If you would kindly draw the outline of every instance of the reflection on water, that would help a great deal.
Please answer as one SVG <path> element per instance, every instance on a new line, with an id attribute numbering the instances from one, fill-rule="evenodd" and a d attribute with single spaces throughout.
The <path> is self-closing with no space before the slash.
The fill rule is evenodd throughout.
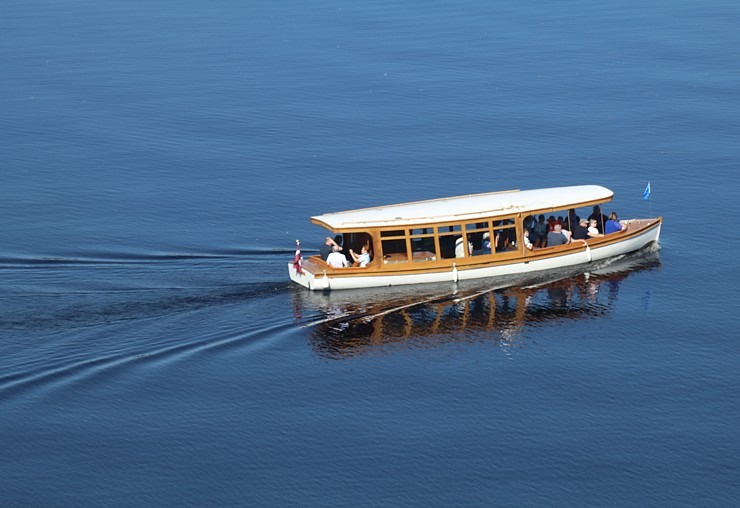
<path id="1" fill-rule="evenodd" d="M 501 288 L 481 286 L 463 288 L 448 287 L 424 288 L 388 288 L 371 293 L 351 291 L 324 294 L 301 291 L 296 292 L 296 317 L 300 319 L 300 309 L 319 309 L 321 317 L 308 325 L 312 347 L 319 355 L 338 359 L 396 348 L 425 348 L 454 343 L 496 341 L 503 345 L 510 344 L 520 336 L 524 327 L 541 326 L 558 321 L 597 318 L 609 314 L 616 299 L 621 282 L 636 272 L 660 268 L 660 261 L 657 251 L 623 258 L 585 274 L 562 272 L 528 284 Z"/>

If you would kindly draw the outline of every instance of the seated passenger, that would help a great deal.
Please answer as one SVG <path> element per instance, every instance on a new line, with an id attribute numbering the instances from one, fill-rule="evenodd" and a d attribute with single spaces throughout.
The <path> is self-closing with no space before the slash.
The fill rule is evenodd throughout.
<path id="1" fill-rule="evenodd" d="M 604 225 L 607 220 L 607 217 L 601 213 L 601 209 L 599 205 L 594 205 L 592 214 L 588 217 L 589 221 L 592 219 L 596 220 L 596 226 L 599 233 L 603 233 L 603 229 Z"/>
<path id="2" fill-rule="evenodd" d="M 528 229 L 524 229 L 523 234 L 523 242 L 527 250 L 533 250 L 533 246 L 534 247 L 529 238 L 530 232 Z"/>
<path id="3" fill-rule="evenodd" d="M 626 229 L 626 226 L 620 223 L 617 216 L 616 212 L 611 212 L 609 218 L 606 222 L 604 228 L 604 233 L 607 234 L 618 232 Z"/>
<path id="4" fill-rule="evenodd" d="M 562 230 L 562 226 L 559 224 L 555 224 L 552 231 L 547 235 L 547 243 L 548 247 L 560 245 L 567 244 L 571 242 L 571 236 L 570 232 L 566 230 Z"/>
<path id="5" fill-rule="evenodd" d="M 463 242 L 463 238 L 459 237 L 456 241 L 455 252 L 455 258 L 461 258 L 465 256 Z M 468 242 L 468 256 L 472 254 L 473 246 L 471 242 Z"/>
<path id="6" fill-rule="evenodd" d="M 572 239 L 577 240 L 584 240 L 588 238 L 588 221 L 586 218 L 582 218 L 575 226 L 572 232 Z"/>
<path id="7" fill-rule="evenodd" d="M 548 227 L 545 221 L 545 216 L 541 214 L 538 218 L 538 222 L 534 226 L 533 232 L 535 233 L 535 237 L 533 238 L 534 246 L 537 247 L 545 247 L 547 238 Z"/>
<path id="8" fill-rule="evenodd" d="M 361 249 L 361 254 L 357 255 L 352 249 L 348 249 L 350 254 L 355 263 L 358 263 L 360 267 L 365 267 L 371 261 L 371 257 L 367 245 L 363 245 Z"/>
<path id="9" fill-rule="evenodd" d="M 533 215 L 528 215 L 523 221 L 523 228 L 529 230 L 529 239 L 532 244 L 537 243 L 538 236 L 535 230 L 536 223 L 536 219 Z"/>
<path id="10" fill-rule="evenodd" d="M 484 232 L 482 238 L 482 253 L 485 254 L 490 254 L 492 251 L 491 243 L 490 239 L 490 235 L 488 232 Z"/>
<path id="11" fill-rule="evenodd" d="M 328 256 L 326 262 L 331 266 L 335 268 L 343 268 L 348 266 L 349 264 L 345 255 L 338 251 L 341 247 L 334 245 L 332 252 Z"/>
<path id="12" fill-rule="evenodd" d="M 588 238 L 593 238 L 605 236 L 599 232 L 597 225 L 598 224 L 596 219 L 590 219 L 589 222 L 588 231 L 587 229 Z"/>
<path id="13" fill-rule="evenodd" d="M 579 219 L 575 209 L 571 207 L 568 211 L 567 216 L 563 225 L 565 228 L 573 232 L 575 228 L 579 223 Z"/>
<path id="14" fill-rule="evenodd" d="M 333 240 L 331 237 L 326 237 L 324 245 L 320 248 L 320 252 L 321 258 L 325 261 L 327 261 L 328 257 L 336 246 L 340 252 L 342 249 L 341 242 L 342 244 L 342 236 L 337 234 Z"/>

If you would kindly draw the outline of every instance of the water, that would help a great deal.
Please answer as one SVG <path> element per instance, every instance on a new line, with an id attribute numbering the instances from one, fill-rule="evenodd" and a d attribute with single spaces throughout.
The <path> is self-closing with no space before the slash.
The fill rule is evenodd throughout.
<path id="1" fill-rule="evenodd" d="M 0 491 L 3 506 L 414 506 L 733 505 L 740 494 L 740 429 L 738 319 L 735 314 L 738 236 L 732 233 L 738 184 L 737 60 L 739 8 L 729 1 L 584 2 L 314 2 L 60 2 L 11 0 L 0 5 L 0 213 Z M 613 188 L 620 217 L 664 216 L 660 251 L 532 287 L 499 290 L 490 282 L 317 295 L 287 283 L 286 265 L 298 237 L 309 255 L 324 235 L 307 217 L 344 209 L 484 191 L 591 183 Z M 654 190 L 648 202 L 641 197 L 648 179 Z"/>

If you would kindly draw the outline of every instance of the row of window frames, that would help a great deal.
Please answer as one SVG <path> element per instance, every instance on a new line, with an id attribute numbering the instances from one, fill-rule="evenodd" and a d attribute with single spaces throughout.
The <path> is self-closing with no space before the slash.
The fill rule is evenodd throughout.
<path id="1" fill-rule="evenodd" d="M 466 233 L 479 232 L 487 232 L 489 229 L 488 223 L 480 223 L 476 224 L 466 224 L 465 229 Z M 408 230 L 410 236 L 418 237 L 421 236 L 435 236 L 434 228 L 423 228 L 419 229 L 412 229 Z M 460 233 L 462 230 L 462 226 L 458 225 L 452 226 L 437 227 L 437 234 L 441 235 L 453 233 Z M 403 238 L 407 235 L 405 230 L 381 231 L 381 238 Z M 493 230 L 504 229 L 513 227 L 513 223 L 494 223 Z"/>

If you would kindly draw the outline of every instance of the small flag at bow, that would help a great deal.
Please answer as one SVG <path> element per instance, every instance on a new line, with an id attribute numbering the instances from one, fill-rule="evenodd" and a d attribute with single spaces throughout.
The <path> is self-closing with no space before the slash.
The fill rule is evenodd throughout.
<path id="1" fill-rule="evenodd" d="M 648 182 L 643 194 L 643 198 L 644 200 L 648 200 L 651 192 L 651 187 L 650 182 Z"/>
<path id="2" fill-rule="evenodd" d="M 296 239 L 296 249 L 293 264 L 297 274 L 302 274 L 302 270 L 301 263 L 302 261 L 300 247 L 300 241 Z"/>

